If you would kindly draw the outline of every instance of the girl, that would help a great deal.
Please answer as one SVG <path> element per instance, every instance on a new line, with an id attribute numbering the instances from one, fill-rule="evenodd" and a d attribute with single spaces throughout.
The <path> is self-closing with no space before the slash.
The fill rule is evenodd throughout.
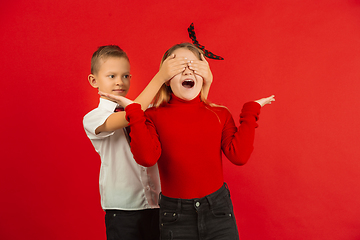
<path id="1" fill-rule="evenodd" d="M 136 161 L 140 164 L 147 167 L 158 163 L 162 192 L 160 196 L 160 223 L 161 239 L 203 239 L 230 240 L 239 238 L 229 191 L 223 179 L 221 152 L 235 165 L 242 165 L 246 163 L 253 149 L 254 134 L 261 107 L 274 101 L 274 96 L 247 103 L 243 107 L 240 117 L 240 128 L 236 127 L 233 119 L 227 108 L 207 103 L 202 94 L 203 82 L 212 81 L 212 75 L 208 64 L 203 55 L 202 51 L 190 43 L 182 43 L 172 47 L 163 55 L 162 63 L 170 55 L 186 58 L 191 61 L 182 73 L 176 75 L 163 85 L 156 97 L 154 103 L 155 107 L 149 109 L 144 113 L 141 109 L 140 105 L 122 97 L 99 93 L 119 102 L 125 108 L 128 122 L 131 128 L 131 150 Z"/>

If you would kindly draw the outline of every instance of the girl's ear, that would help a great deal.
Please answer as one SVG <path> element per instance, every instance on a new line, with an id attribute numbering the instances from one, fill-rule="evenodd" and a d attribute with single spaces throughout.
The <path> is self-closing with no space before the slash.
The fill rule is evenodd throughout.
<path id="1" fill-rule="evenodd" d="M 88 79 L 89 82 L 92 87 L 97 88 L 98 88 L 97 82 L 95 76 L 93 74 L 89 74 Z"/>

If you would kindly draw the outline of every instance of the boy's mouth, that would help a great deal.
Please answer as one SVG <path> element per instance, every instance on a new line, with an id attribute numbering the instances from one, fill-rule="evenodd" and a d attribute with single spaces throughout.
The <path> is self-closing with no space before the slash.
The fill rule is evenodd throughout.
<path id="1" fill-rule="evenodd" d="M 124 92 L 126 90 L 122 89 L 113 89 L 114 92 Z"/>
<path id="2" fill-rule="evenodd" d="M 123 89 L 116 89 L 112 90 L 114 94 L 124 94 L 126 91 Z"/>
<path id="3" fill-rule="evenodd" d="M 187 79 L 186 80 L 182 82 L 182 86 L 186 88 L 192 88 L 194 86 L 195 82 L 193 80 Z"/>

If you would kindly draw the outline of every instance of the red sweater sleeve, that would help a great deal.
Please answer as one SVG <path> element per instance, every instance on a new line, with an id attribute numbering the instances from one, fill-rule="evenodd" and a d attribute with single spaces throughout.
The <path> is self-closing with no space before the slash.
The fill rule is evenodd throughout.
<path id="1" fill-rule="evenodd" d="M 130 134 L 131 140 L 130 145 L 135 161 L 139 164 L 143 166 L 148 167 L 153 166 L 158 160 L 161 154 L 161 147 L 157 133 L 155 127 L 152 122 L 148 119 L 146 119 L 144 113 L 141 108 L 141 104 L 134 103 L 129 105 L 125 108 L 126 114 L 126 118 L 129 122 L 130 130 L 131 128 Z"/>
<path id="2" fill-rule="evenodd" d="M 226 157 L 233 163 L 237 165 L 242 165 L 246 163 L 250 157 L 253 150 L 253 146 L 255 133 L 255 130 L 258 126 L 256 122 L 259 118 L 260 111 L 261 107 L 259 103 L 253 102 L 249 102 L 244 105 L 242 111 L 240 115 L 240 125 L 237 129 L 233 119 L 230 114 L 226 121 L 222 134 L 222 149 Z"/>

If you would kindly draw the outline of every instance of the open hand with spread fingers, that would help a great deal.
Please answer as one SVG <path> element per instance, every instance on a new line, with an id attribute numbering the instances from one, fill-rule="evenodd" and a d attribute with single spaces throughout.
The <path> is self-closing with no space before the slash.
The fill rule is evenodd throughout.
<path id="1" fill-rule="evenodd" d="M 264 98 L 254 101 L 260 104 L 261 106 L 262 107 L 267 104 L 271 104 L 274 100 L 275 102 L 275 95 L 270 95 L 272 96 Z"/>

